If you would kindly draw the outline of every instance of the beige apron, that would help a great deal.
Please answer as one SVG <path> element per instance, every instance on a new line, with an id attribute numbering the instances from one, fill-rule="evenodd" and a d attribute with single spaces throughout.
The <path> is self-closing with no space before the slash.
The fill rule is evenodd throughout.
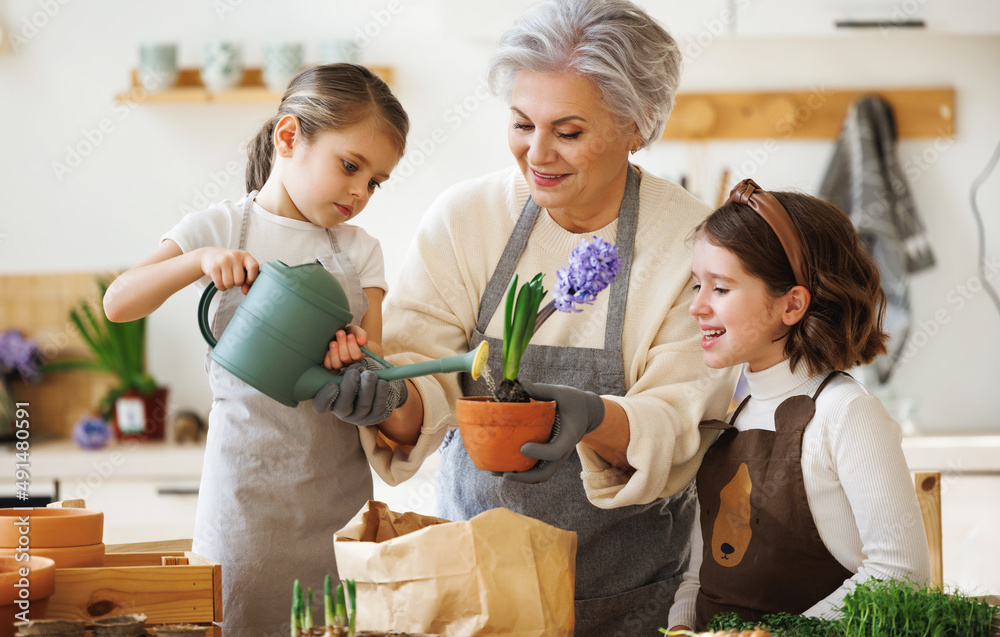
<path id="1" fill-rule="evenodd" d="M 293 580 L 313 589 L 313 617 L 322 618 L 322 586 L 326 573 L 337 579 L 332 537 L 372 496 L 372 476 L 355 426 L 338 421 L 332 414 L 316 414 L 308 400 L 291 409 L 271 399 L 229 373 L 206 356 L 213 401 L 194 534 L 193 552 L 222 563 L 224 634 L 230 637 L 288 636 Z M 333 233 L 328 230 L 332 254 L 319 260 L 337 278 L 348 295 L 352 313 L 360 321 L 368 305 L 355 267 L 339 248 Z M 219 304 L 213 320 L 212 333 L 220 337 L 244 297 L 238 287 L 218 294 Z M 245 249 L 255 193 L 247 195 L 237 249 Z"/>

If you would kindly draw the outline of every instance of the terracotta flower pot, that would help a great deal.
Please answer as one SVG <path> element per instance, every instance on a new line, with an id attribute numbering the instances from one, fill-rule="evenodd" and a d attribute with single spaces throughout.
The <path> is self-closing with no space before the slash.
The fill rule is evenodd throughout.
<path id="1" fill-rule="evenodd" d="M 52 560 L 41 557 L 32 557 L 26 561 L 17 561 L 14 557 L 0 557 L 0 637 L 11 637 L 15 634 L 14 623 L 17 619 L 16 615 L 27 609 L 29 619 L 44 619 L 48 609 L 48 599 L 55 591 L 55 565 Z M 21 583 L 22 577 L 20 569 L 28 568 L 27 587 L 14 586 Z M 22 599 L 20 593 L 23 589 L 28 591 L 26 600 Z"/>
<path id="2" fill-rule="evenodd" d="M 103 543 L 89 545 L 48 548 L 42 548 L 30 547 L 30 555 L 48 558 L 54 561 L 57 569 L 64 568 L 82 568 L 103 567 L 105 558 L 105 547 Z M 17 550 L 11 548 L 1 548 L 0 556 L 16 556 Z"/>
<path id="3" fill-rule="evenodd" d="M 103 530 L 104 512 L 92 509 L 60 508 L 37 507 L 30 509 L 0 509 L 0 548 L 14 549 L 22 546 L 21 538 L 26 536 L 29 549 L 40 549 L 70 547 L 81 547 L 99 544 L 103 541 Z M 28 527 L 20 524 L 20 518 L 29 517 Z"/>
<path id="4" fill-rule="evenodd" d="M 521 471 L 529 469 L 537 463 L 537 459 L 524 456 L 519 450 L 525 442 L 547 442 L 555 419 L 556 405 L 555 401 L 537 401 L 533 399 L 528 403 L 498 403 L 491 397 L 466 397 L 457 399 L 456 414 L 462 439 L 472 461 L 482 471 Z"/>

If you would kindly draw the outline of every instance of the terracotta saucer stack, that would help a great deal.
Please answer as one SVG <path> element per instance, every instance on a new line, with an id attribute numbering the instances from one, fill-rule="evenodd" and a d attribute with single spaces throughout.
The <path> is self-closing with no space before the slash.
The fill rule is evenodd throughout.
<path id="1" fill-rule="evenodd" d="M 32 557 L 45 557 L 53 560 L 57 568 L 100 567 L 104 565 L 105 547 L 103 543 L 103 512 L 92 509 L 64 508 L 39 508 L 0 509 L 0 556 L 15 556 L 20 548 L 26 548 Z M 28 525 L 20 523 L 23 518 L 28 518 Z"/>

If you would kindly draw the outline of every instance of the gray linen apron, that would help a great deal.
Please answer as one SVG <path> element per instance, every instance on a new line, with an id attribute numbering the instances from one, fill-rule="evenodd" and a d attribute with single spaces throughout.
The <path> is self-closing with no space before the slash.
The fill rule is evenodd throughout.
<path id="1" fill-rule="evenodd" d="M 457 429 L 449 430 L 442 445 L 436 488 L 439 514 L 447 519 L 465 520 L 491 508 L 504 507 L 578 534 L 576 573 L 575 635 L 583 637 L 654 635 L 659 627 L 666 627 L 668 612 L 690 556 L 690 541 L 695 511 L 694 482 L 673 498 L 608 510 L 596 507 L 587 499 L 581 477 L 582 465 L 576 450 L 549 481 L 535 485 L 515 483 L 477 469 L 470 459 Z M 630 164 L 619 217 L 616 241 L 623 268 L 611 287 L 604 349 L 529 345 L 520 363 L 520 377 L 531 381 L 567 385 L 604 395 L 625 395 L 626 380 L 622 348 L 622 329 L 638 217 L 639 177 Z M 477 326 L 468 345 L 473 349 L 485 338 L 490 344 L 490 369 L 500 369 L 501 341 L 483 334 L 504 295 L 541 209 L 529 198 L 481 300 Z M 463 395 L 488 395 L 484 380 L 473 381 L 467 373 L 462 376 Z M 652 423 L 632 423 L 636 426 L 652 426 Z"/>
<path id="2" fill-rule="evenodd" d="M 291 409 L 271 399 L 229 373 L 206 356 L 213 399 L 194 535 L 193 552 L 222 563 L 224 634 L 233 637 L 287 637 L 294 579 L 313 589 L 313 617 L 322 618 L 322 587 L 326 573 L 337 579 L 332 537 L 372 496 L 371 473 L 355 426 L 340 422 L 330 414 L 316 414 L 308 400 Z M 356 270 L 328 229 L 332 255 L 319 260 L 342 284 L 355 317 L 362 317 L 368 305 Z M 243 297 L 239 287 L 217 294 L 220 299 L 211 330 L 218 337 L 230 321 Z M 237 249 L 245 250 L 255 191 L 247 196 Z"/>

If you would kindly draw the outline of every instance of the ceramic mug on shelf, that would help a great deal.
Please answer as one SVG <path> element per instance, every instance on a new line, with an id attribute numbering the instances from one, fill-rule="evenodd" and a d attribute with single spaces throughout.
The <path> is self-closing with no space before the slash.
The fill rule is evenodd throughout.
<path id="1" fill-rule="evenodd" d="M 354 41 L 345 39 L 343 40 L 324 40 L 320 45 L 320 60 L 321 64 L 347 63 L 358 64 L 360 57 L 360 49 Z"/>
<path id="2" fill-rule="evenodd" d="M 140 85 L 147 91 L 158 91 L 170 89 L 175 85 L 178 76 L 177 55 L 177 45 L 170 43 L 145 43 L 140 45 L 139 55 L 138 78 Z"/>
<path id="3" fill-rule="evenodd" d="M 241 50 L 239 44 L 233 42 L 215 41 L 205 42 L 201 74 L 201 78 L 203 83 L 210 92 L 217 92 L 233 89 L 240 83 L 243 73 L 243 67 Z"/>
<path id="4" fill-rule="evenodd" d="M 274 43 L 264 45 L 262 72 L 264 82 L 270 91 L 283 93 L 292 79 L 302 70 L 304 63 L 304 49 L 302 43 Z"/>

